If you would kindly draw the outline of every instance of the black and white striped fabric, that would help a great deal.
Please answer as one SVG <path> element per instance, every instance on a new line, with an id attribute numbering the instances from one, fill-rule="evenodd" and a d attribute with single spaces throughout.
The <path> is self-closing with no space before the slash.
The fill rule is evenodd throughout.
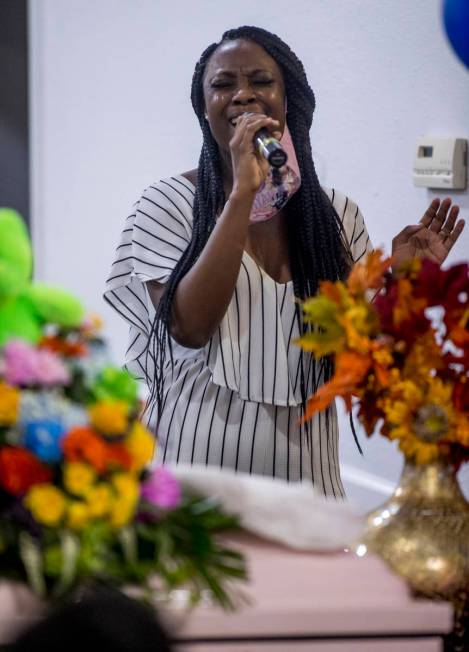
<path id="1" fill-rule="evenodd" d="M 173 342 L 174 364 L 166 363 L 164 398 L 158 430 L 157 462 L 204 464 L 237 469 L 244 472 L 275 476 L 291 481 L 309 480 L 323 494 L 338 498 L 344 495 L 338 464 L 338 432 L 335 406 L 303 426 L 298 425 L 301 414 L 301 379 L 309 395 L 323 382 L 321 365 L 302 353 L 293 341 L 299 336 L 298 313 L 294 299 L 292 282 L 277 284 L 245 251 L 233 298 L 216 333 L 204 349 L 187 349 Z M 153 362 L 147 351 L 152 351 L 151 332 L 154 310 L 146 288 L 146 282 L 153 279 L 164 284 L 190 240 L 194 187 L 185 177 L 176 176 L 162 180 L 146 189 L 127 218 L 106 288 L 105 298 L 130 324 L 129 342 L 125 360 L 127 368 L 151 387 L 154 377 Z M 344 232 L 354 260 L 359 260 L 371 246 L 363 218 L 356 204 L 335 190 L 326 191 L 343 222 Z M 156 406 L 151 404 L 145 416 L 149 427 L 155 431 Z"/>

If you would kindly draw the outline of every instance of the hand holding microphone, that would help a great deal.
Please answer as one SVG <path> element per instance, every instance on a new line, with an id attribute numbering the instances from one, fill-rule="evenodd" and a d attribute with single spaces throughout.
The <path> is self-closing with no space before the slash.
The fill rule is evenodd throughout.
<path id="1" fill-rule="evenodd" d="M 279 121 L 260 113 L 254 112 L 245 112 L 236 117 L 235 130 L 230 145 L 233 173 L 233 187 L 242 190 L 246 189 L 251 193 L 256 192 L 271 170 L 274 172 L 284 165 L 287 159 L 287 154 L 279 143 L 280 131 L 280 125 Z"/>

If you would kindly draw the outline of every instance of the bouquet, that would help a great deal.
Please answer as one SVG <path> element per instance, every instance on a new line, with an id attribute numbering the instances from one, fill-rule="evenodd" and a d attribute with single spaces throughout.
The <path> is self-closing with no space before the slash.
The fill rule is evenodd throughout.
<path id="1" fill-rule="evenodd" d="M 187 588 L 194 603 L 206 592 L 223 607 L 232 606 L 226 584 L 228 580 L 245 578 L 243 557 L 219 542 L 216 535 L 237 527 L 236 519 L 226 515 L 210 500 L 185 494 L 176 479 L 163 467 L 151 471 L 146 468 L 154 454 L 155 440 L 138 419 L 140 407 L 136 382 L 128 373 L 108 364 L 96 319 L 89 319 L 73 330 L 46 325 L 40 341 L 33 343 L 20 339 L 9 339 L 0 350 L 0 572 L 1 576 L 27 581 L 39 597 L 58 598 L 89 581 L 105 581 L 119 586 L 132 583 L 148 588 L 150 578 L 157 578 L 159 591 L 166 595 L 177 586 Z"/>
<path id="2" fill-rule="evenodd" d="M 346 282 L 323 282 L 316 297 L 308 299 L 303 305 L 304 318 L 312 327 L 299 341 L 300 347 L 316 356 L 332 356 L 334 364 L 334 375 L 308 401 L 305 419 L 324 409 L 337 397 L 342 397 L 349 412 L 354 399 L 358 407 L 358 418 L 369 437 L 376 431 L 392 440 L 397 440 L 406 458 L 415 464 L 425 464 L 444 459 L 457 467 L 469 458 L 469 266 L 465 264 L 454 265 L 445 270 L 430 260 L 414 259 L 394 276 L 388 271 L 391 259 L 383 257 L 382 251 L 375 251 L 353 268 Z"/>

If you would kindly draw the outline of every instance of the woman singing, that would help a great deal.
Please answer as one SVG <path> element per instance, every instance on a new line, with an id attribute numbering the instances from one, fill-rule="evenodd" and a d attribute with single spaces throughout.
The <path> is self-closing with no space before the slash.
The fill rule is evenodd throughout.
<path id="1" fill-rule="evenodd" d="M 197 169 L 160 180 L 146 189 L 127 218 L 107 286 L 106 299 L 131 325 L 126 361 L 129 370 L 147 382 L 150 392 L 145 418 L 158 439 L 157 458 L 159 462 L 213 465 L 293 480 L 309 480 L 324 496 L 344 497 L 338 461 L 338 430 L 335 406 L 301 426 L 299 422 L 307 396 L 332 375 L 329 359 L 317 361 L 301 352 L 294 342 L 304 328 L 298 301 L 315 294 L 321 280 L 345 279 L 352 265 L 372 247 L 358 205 L 336 190 L 321 187 L 313 164 L 309 134 L 316 102 L 301 62 L 280 38 L 257 27 L 243 27 L 225 32 L 221 41 L 206 48 L 196 66 L 192 83 L 191 101 L 202 131 L 203 143 Z M 430 256 L 442 263 L 462 230 L 463 221 L 456 222 L 458 207 L 435 199 L 418 225 L 405 228 L 392 242 L 397 264 L 412 255 Z M 277 178 L 254 144 L 254 136 L 263 128 L 279 141 L 289 158 Z"/>

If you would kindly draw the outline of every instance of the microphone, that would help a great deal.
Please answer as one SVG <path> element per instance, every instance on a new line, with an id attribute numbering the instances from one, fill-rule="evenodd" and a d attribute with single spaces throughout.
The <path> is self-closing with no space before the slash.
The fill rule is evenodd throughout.
<path id="1" fill-rule="evenodd" d="M 254 137 L 254 144 L 261 155 L 266 158 L 272 168 L 279 168 L 286 164 L 288 158 L 287 154 L 277 139 L 276 140 L 265 127 L 257 131 Z"/>

